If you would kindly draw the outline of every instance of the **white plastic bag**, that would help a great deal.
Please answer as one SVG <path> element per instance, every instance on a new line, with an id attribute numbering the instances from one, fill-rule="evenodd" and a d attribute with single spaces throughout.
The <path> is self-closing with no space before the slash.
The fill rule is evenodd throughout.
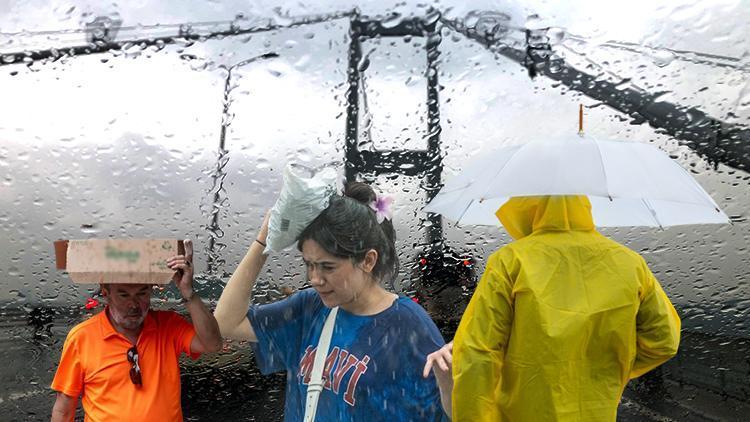
<path id="1" fill-rule="evenodd" d="M 295 243 L 301 233 L 329 204 L 331 196 L 336 193 L 338 176 L 337 170 L 331 167 L 324 167 L 319 170 L 312 170 L 302 166 L 289 163 L 284 167 L 283 184 L 279 197 L 271 210 L 266 247 L 263 253 L 279 252 Z"/>

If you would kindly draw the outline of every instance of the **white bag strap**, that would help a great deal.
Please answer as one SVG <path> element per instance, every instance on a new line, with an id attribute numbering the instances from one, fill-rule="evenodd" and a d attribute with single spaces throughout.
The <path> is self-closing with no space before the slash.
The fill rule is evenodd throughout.
<path id="1" fill-rule="evenodd" d="M 304 422 L 314 422 L 317 409 L 318 400 L 323 388 L 322 376 L 324 365 L 330 345 L 333 330 L 338 309 L 338 307 L 333 307 L 324 324 L 318 344 L 314 360 L 310 381 L 308 384 L 305 408 Z"/>

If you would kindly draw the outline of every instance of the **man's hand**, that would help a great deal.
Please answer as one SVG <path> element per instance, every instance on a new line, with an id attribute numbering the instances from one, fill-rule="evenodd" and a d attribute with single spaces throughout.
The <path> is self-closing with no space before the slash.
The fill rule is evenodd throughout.
<path id="1" fill-rule="evenodd" d="M 176 271 L 172 279 L 175 285 L 179 290 L 182 296 L 186 300 L 190 300 L 194 294 L 192 285 L 193 281 L 194 269 L 192 264 L 193 258 L 193 250 L 192 241 L 188 239 L 184 240 L 185 255 L 178 255 L 170 258 L 167 262 L 167 266 L 172 270 Z"/>
<path id="2" fill-rule="evenodd" d="M 193 260 L 193 246 L 191 240 L 184 240 L 185 255 L 178 255 L 171 258 L 167 261 L 167 266 L 176 272 L 172 280 L 185 300 L 196 334 L 193 338 L 190 347 L 191 353 L 214 352 L 220 350 L 223 344 L 217 321 L 199 297 L 193 291 L 193 280 L 194 268 L 192 264 Z"/>

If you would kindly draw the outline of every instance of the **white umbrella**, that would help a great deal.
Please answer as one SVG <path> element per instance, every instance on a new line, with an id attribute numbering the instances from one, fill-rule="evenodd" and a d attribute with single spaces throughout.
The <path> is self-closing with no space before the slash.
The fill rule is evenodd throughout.
<path id="1" fill-rule="evenodd" d="M 502 148 L 467 165 L 464 171 L 447 182 L 425 209 L 462 224 L 500 225 L 494 212 L 511 197 L 543 195 L 586 195 L 590 198 L 595 225 L 601 227 L 626 226 L 650 226 L 661 227 L 689 224 L 713 224 L 728 223 L 729 219 L 700 185 L 683 168 L 654 146 L 637 142 L 599 141 L 588 137 L 573 136 L 569 138 L 552 141 L 538 141 Z"/>

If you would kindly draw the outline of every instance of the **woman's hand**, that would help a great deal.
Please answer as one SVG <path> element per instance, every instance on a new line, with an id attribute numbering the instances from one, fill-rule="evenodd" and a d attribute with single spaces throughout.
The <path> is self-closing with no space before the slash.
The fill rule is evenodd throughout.
<path id="1" fill-rule="evenodd" d="M 434 370 L 436 377 L 439 378 L 448 379 L 452 377 L 451 370 L 452 372 L 452 354 L 453 342 L 451 342 L 446 344 L 436 351 L 428 355 L 426 361 L 423 372 L 423 377 L 427 378 L 431 370 Z"/>
<path id="2" fill-rule="evenodd" d="M 426 361 L 423 372 L 423 377 L 427 378 L 432 370 L 435 374 L 440 392 L 441 402 L 443 408 L 446 414 L 450 417 L 452 412 L 452 404 L 451 399 L 453 386 L 452 371 L 452 353 L 453 343 L 452 341 L 436 351 L 428 355 Z"/>
<path id="3" fill-rule="evenodd" d="M 268 232 L 268 228 L 270 217 L 271 212 L 272 211 L 268 210 L 265 215 L 264 219 L 258 233 L 257 238 L 260 241 L 264 244 L 266 243 Z"/>

